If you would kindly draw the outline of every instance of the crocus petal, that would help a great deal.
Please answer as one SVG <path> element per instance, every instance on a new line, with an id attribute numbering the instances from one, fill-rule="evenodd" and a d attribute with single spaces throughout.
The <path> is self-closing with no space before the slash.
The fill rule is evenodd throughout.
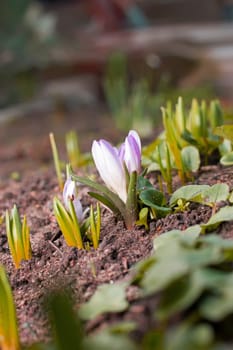
<path id="1" fill-rule="evenodd" d="M 127 197 L 126 184 L 126 180 L 124 168 L 122 162 L 119 157 L 117 149 L 113 147 L 110 143 L 104 140 L 94 141 L 92 145 L 92 155 L 97 169 L 102 179 L 108 188 L 118 194 L 121 199 L 125 202 Z"/>
<path id="2" fill-rule="evenodd" d="M 138 134 L 135 130 L 130 130 L 128 134 L 128 136 L 132 136 L 135 140 L 137 143 L 138 147 L 141 153 L 141 142 L 140 138 Z"/>
<path id="3" fill-rule="evenodd" d="M 141 169 L 141 142 L 137 132 L 132 130 L 129 133 L 125 140 L 125 149 L 124 160 L 129 173 L 131 173 L 135 170 L 138 174 L 139 173 Z"/>
<path id="4" fill-rule="evenodd" d="M 78 220 L 80 224 L 83 220 L 84 216 L 83 208 L 81 202 L 78 198 L 75 198 L 73 201 L 73 203 L 76 215 L 78 219 Z"/>
<path id="5" fill-rule="evenodd" d="M 118 151 L 118 156 L 122 164 L 124 164 L 125 149 L 125 143 L 122 143 L 119 148 Z"/>
<path id="6" fill-rule="evenodd" d="M 71 178 L 68 178 L 65 183 L 63 191 L 63 198 L 66 209 L 69 210 L 69 200 L 71 199 L 73 202 L 74 207 L 76 214 L 77 217 L 80 223 L 83 219 L 83 210 L 82 205 L 80 201 L 77 197 L 78 193 L 77 194 L 77 189 L 75 181 L 71 180 Z"/>
<path id="7" fill-rule="evenodd" d="M 67 209 L 68 209 L 68 201 L 69 199 L 73 199 L 77 197 L 77 191 L 75 181 L 71 180 L 71 178 L 68 178 L 65 183 L 63 191 L 63 197 L 64 203 Z"/>

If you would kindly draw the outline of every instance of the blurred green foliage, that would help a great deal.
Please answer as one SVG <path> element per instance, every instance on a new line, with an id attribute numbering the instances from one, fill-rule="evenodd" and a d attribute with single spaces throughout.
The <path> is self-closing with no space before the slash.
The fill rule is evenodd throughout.
<path id="1" fill-rule="evenodd" d="M 124 131 L 131 129 L 135 129 L 142 136 L 151 136 L 155 126 L 159 125 L 161 121 L 161 113 L 160 108 L 168 101 L 175 103 L 179 96 L 183 96 L 185 103 L 190 104 L 194 96 L 198 99 L 210 99 L 214 97 L 214 92 L 212 87 L 207 84 L 191 88 L 184 88 L 174 87 L 169 76 L 169 72 L 165 72 L 161 74 L 161 78 L 154 82 L 153 73 L 150 77 L 148 73 L 141 76 L 135 73 L 136 78 L 131 76 L 130 69 L 130 64 L 124 54 L 116 53 L 111 56 L 107 65 L 103 85 L 106 99 L 117 128 Z M 157 87 L 152 89 L 152 85 Z"/>
<path id="2" fill-rule="evenodd" d="M 33 70 L 38 67 L 47 63 L 49 57 L 48 50 L 55 38 L 55 20 L 54 16 L 43 12 L 42 8 L 38 3 L 31 0 L 1 0 L 0 9 L 0 100 L 0 107 L 6 106 L 10 103 L 15 103 L 26 97 L 30 97 L 33 93 L 36 87 L 36 79 Z"/>

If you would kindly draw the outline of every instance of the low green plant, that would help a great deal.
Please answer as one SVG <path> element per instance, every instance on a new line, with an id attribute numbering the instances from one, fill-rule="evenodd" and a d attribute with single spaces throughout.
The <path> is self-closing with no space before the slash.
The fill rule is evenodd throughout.
<path id="1" fill-rule="evenodd" d="M 7 209 L 5 216 L 6 226 L 6 230 L 9 248 L 16 268 L 19 268 L 22 260 L 30 260 L 32 254 L 31 249 L 29 229 L 25 215 L 21 224 L 20 216 L 17 208 L 15 204 L 12 210 L 10 215 Z"/>
<path id="2" fill-rule="evenodd" d="M 97 205 L 97 210 L 95 213 L 92 205 L 90 211 L 90 217 L 86 220 L 80 223 L 76 214 L 74 206 L 72 199 L 69 200 L 69 205 L 68 210 L 65 208 L 59 199 L 55 197 L 53 205 L 54 205 L 54 214 L 68 246 L 76 247 L 80 249 L 88 248 L 89 246 L 85 241 L 85 237 L 89 239 L 96 250 L 99 244 L 100 235 L 101 219 L 100 208 L 98 203 Z"/>
<path id="3" fill-rule="evenodd" d="M 223 114 L 219 102 L 216 100 L 211 101 L 208 109 L 205 100 L 200 104 L 197 100 L 193 99 L 191 107 L 189 111 L 185 110 L 182 98 L 180 96 L 174 110 L 169 102 L 166 107 L 162 109 L 162 113 L 164 130 L 154 142 L 143 150 L 143 164 L 151 170 L 160 170 L 168 188 L 168 192 L 171 193 L 171 187 L 172 169 L 176 169 L 183 184 L 191 178 L 191 173 L 197 171 L 201 163 L 202 158 L 207 165 L 209 157 L 217 150 L 222 153 L 227 146 L 226 142 L 222 138 L 215 134 L 215 129 L 223 123 Z"/>
<path id="4" fill-rule="evenodd" d="M 213 233 L 205 236 L 201 235 L 202 229 L 201 225 L 194 225 L 183 231 L 179 230 L 169 231 L 154 239 L 154 253 L 134 266 L 130 280 L 125 283 L 117 283 L 113 285 L 104 285 L 100 287 L 87 303 L 80 308 L 79 314 L 82 319 L 92 320 L 104 313 L 119 312 L 130 310 L 130 305 L 127 300 L 127 291 L 130 285 L 138 288 L 138 301 L 142 300 L 144 302 L 149 298 L 151 305 L 155 305 L 153 316 L 154 326 L 146 331 L 142 341 L 137 343 L 136 349 L 155 350 L 153 349 L 170 350 L 188 349 L 215 350 L 220 349 L 224 345 L 230 344 L 227 331 L 231 324 L 231 318 L 233 314 L 233 301 L 232 290 L 233 278 L 232 267 L 233 245 L 232 240 L 226 240 Z M 137 332 L 137 325 L 127 325 Z M 231 206 L 231 220 L 233 211 Z M 212 225 L 211 231 L 215 230 Z M 113 306 L 113 299 L 116 300 Z"/>
<path id="5" fill-rule="evenodd" d="M 215 207 L 218 202 L 225 201 L 229 199 L 230 193 L 229 186 L 224 183 L 218 183 L 211 186 L 207 185 L 189 185 L 183 186 L 177 189 L 172 195 L 169 202 L 171 207 L 175 207 L 180 199 L 183 203 L 188 202 L 195 202 L 211 206 L 211 207 Z"/>
<path id="6" fill-rule="evenodd" d="M 3 350 L 20 350 L 21 348 L 19 339 L 15 307 L 12 293 L 6 273 L 3 267 L 0 264 L 0 348 Z"/>
<path id="7" fill-rule="evenodd" d="M 70 179 L 70 172 L 71 171 L 67 170 L 68 176 L 64 188 L 63 192 L 63 196 L 64 206 L 61 202 L 56 196 L 53 201 L 54 212 L 56 219 L 65 239 L 67 245 L 75 247 L 79 249 L 89 248 L 88 242 L 90 241 L 94 248 L 97 249 L 99 244 L 101 224 L 101 216 L 100 207 L 98 203 L 96 212 L 94 212 L 93 205 L 91 205 L 89 218 L 85 219 L 85 213 L 83 210 L 82 205 L 78 197 L 78 193 L 76 183 Z"/>

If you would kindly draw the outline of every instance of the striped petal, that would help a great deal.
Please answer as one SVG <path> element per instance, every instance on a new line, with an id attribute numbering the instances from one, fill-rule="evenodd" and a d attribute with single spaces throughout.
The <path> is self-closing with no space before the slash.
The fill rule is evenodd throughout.
<path id="1" fill-rule="evenodd" d="M 141 142 L 139 136 L 136 131 L 132 130 L 131 130 L 125 140 L 125 149 L 124 160 L 129 173 L 131 173 L 135 170 L 138 174 L 139 173 L 141 169 Z"/>
<path id="2" fill-rule="evenodd" d="M 126 179 L 123 164 L 119 156 L 117 149 L 113 147 L 110 143 L 104 140 L 94 141 L 92 147 L 92 155 L 97 169 L 102 179 L 108 188 L 119 195 L 119 196 L 125 203 L 127 198 L 126 183 Z"/>

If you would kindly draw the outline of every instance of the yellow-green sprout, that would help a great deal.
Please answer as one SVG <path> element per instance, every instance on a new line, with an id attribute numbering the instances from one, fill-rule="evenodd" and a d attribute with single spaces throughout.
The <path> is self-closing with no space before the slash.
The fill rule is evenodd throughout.
<path id="1" fill-rule="evenodd" d="M 61 167 L 61 163 L 60 161 L 58 152 L 54 136 L 54 134 L 52 133 L 49 134 L 50 140 L 50 142 L 52 150 L 53 157 L 56 173 L 60 190 L 64 189 L 63 188 L 63 181 Z"/>
<path id="2" fill-rule="evenodd" d="M 12 210 L 10 215 L 7 209 L 5 216 L 6 224 L 6 230 L 9 248 L 16 268 L 19 268 L 22 260 L 29 260 L 32 254 L 31 250 L 30 237 L 30 230 L 27 224 L 27 220 L 25 215 L 23 218 L 22 224 L 21 222 L 19 213 L 15 204 Z"/>
<path id="3" fill-rule="evenodd" d="M 7 276 L 3 267 L 0 264 L 0 350 L 19 350 L 21 349 L 18 332 L 17 324 L 15 307 L 12 294 L 11 288 L 9 284 Z"/>
<path id="4" fill-rule="evenodd" d="M 54 206 L 54 213 L 59 226 L 62 232 L 67 245 L 76 247 L 79 249 L 85 249 L 85 244 L 83 239 L 85 235 L 90 239 L 95 249 L 99 248 L 98 247 L 99 241 L 101 220 L 100 211 L 99 205 L 97 205 L 97 211 L 95 214 L 92 205 L 90 211 L 90 217 L 84 220 L 85 212 L 83 212 L 82 204 L 78 198 L 77 190 L 75 181 L 68 177 L 65 184 L 63 192 L 63 196 L 64 206 L 59 199 L 55 197 L 53 202 Z"/>
<path id="5" fill-rule="evenodd" d="M 101 225 L 101 221 L 100 206 L 98 202 L 96 213 L 95 213 L 92 205 L 91 204 L 90 211 L 90 227 L 91 237 L 93 245 L 94 248 L 97 249 L 99 244 L 100 234 Z"/>

